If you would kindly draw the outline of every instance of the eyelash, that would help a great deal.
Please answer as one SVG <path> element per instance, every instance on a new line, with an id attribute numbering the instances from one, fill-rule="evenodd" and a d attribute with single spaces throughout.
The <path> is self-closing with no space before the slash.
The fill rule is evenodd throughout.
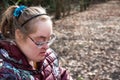
<path id="1" fill-rule="evenodd" d="M 38 38 L 40 39 L 36 39 L 36 42 L 44 42 L 46 40 L 43 38 Z"/>
<path id="2" fill-rule="evenodd" d="M 48 42 L 39 42 L 38 44 L 38 42 L 35 44 L 39 45 L 43 45 L 45 43 L 50 43 Z"/>

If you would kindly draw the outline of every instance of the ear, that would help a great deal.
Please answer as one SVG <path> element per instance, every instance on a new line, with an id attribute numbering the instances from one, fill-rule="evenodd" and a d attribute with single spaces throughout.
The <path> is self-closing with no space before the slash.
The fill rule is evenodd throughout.
<path id="1" fill-rule="evenodd" d="M 18 40 L 23 39 L 23 35 L 21 31 L 18 29 L 16 29 L 15 32 L 15 39 L 20 39 Z"/>

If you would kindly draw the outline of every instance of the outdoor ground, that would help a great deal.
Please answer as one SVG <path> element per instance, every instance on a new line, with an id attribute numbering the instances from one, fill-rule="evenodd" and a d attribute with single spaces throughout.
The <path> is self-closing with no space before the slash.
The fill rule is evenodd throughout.
<path id="1" fill-rule="evenodd" d="M 56 21 L 55 22 L 54 30 L 57 36 L 57 40 L 54 43 L 52 47 L 58 54 L 60 58 L 60 64 L 64 67 L 69 70 L 74 80 L 120 80 L 120 0 L 112 0 L 105 3 L 97 4 L 92 6 L 87 10 L 83 12 L 75 13 L 77 14 L 72 15 L 60 20 Z"/>

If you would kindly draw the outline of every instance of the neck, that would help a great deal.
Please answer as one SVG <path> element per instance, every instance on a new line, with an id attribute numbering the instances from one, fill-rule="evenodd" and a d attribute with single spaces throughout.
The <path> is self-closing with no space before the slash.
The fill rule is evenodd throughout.
<path id="1" fill-rule="evenodd" d="M 29 61 L 29 64 L 32 66 L 33 70 L 36 70 L 37 68 L 36 62 L 32 61 Z"/>

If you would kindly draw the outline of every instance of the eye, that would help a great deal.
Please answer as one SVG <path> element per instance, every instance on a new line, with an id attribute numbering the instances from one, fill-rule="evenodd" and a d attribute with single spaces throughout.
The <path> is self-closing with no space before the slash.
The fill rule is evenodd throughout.
<path id="1" fill-rule="evenodd" d="M 38 37 L 34 40 L 38 43 L 40 43 L 45 41 L 46 39 L 42 37 Z"/>
<path id="2" fill-rule="evenodd" d="M 44 43 L 45 42 L 41 42 L 37 43 L 39 42 L 35 43 L 39 46 L 43 45 Z"/>
<path id="3" fill-rule="evenodd" d="M 47 41 L 48 42 L 43 42 L 35 43 L 39 46 L 41 46 L 45 44 L 46 44 L 50 43 Z"/>

